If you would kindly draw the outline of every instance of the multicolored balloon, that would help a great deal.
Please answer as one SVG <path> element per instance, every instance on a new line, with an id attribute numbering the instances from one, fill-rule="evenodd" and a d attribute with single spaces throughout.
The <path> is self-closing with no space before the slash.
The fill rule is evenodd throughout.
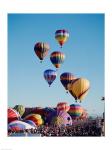
<path id="1" fill-rule="evenodd" d="M 37 56 L 41 61 L 47 56 L 48 52 L 50 49 L 50 47 L 48 43 L 40 42 L 39 42 L 35 44 L 34 49 L 35 52 Z"/>
<path id="2" fill-rule="evenodd" d="M 70 108 L 68 112 L 73 119 L 75 119 L 81 116 L 83 112 L 83 108 L 78 104 L 74 104 L 70 105 Z"/>
<path id="3" fill-rule="evenodd" d="M 29 124 L 22 121 L 21 121 L 18 120 L 14 121 L 8 124 L 8 130 L 15 131 L 15 132 L 20 131 L 27 129 L 35 129 L 35 127 Z"/>
<path id="4" fill-rule="evenodd" d="M 69 72 L 64 72 L 66 73 L 62 73 L 60 76 L 60 80 L 62 84 L 65 88 L 67 90 L 68 90 L 68 86 L 67 88 L 68 84 L 69 84 L 75 79 L 77 78 L 73 75 L 73 74 Z"/>
<path id="5" fill-rule="evenodd" d="M 72 119 L 70 115 L 66 112 L 60 111 L 56 116 L 52 118 L 51 124 L 59 126 L 65 126 L 72 125 Z"/>
<path id="6" fill-rule="evenodd" d="M 59 51 L 56 51 L 52 53 L 51 52 L 50 59 L 52 63 L 56 68 L 60 68 L 61 64 L 63 63 L 65 58 L 65 54 Z"/>
<path id="7" fill-rule="evenodd" d="M 70 108 L 70 107 L 67 102 L 61 102 L 57 104 L 57 110 L 58 112 L 63 111 L 68 112 Z"/>
<path id="8" fill-rule="evenodd" d="M 80 102 L 85 98 L 88 93 L 88 92 L 90 88 L 90 83 L 87 79 L 81 78 L 77 78 L 79 79 L 73 80 L 69 85 L 68 83 L 68 88 L 70 92 L 71 90 L 70 94 L 72 91 L 72 96 L 75 97 L 75 98 L 80 100 Z"/>
<path id="9" fill-rule="evenodd" d="M 36 127 L 36 124 L 31 120 L 27 120 L 23 121 L 34 127 Z"/>
<path id="10" fill-rule="evenodd" d="M 68 40 L 69 36 L 69 34 L 67 30 L 63 29 L 59 30 L 58 29 L 55 33 L 55 39 L 57 40 L 61 47 L 62 49 L 63 44 Z"/>
<path id="11" fill-rule="evenodd" d="M 44 77 L 47 82 L 48 82 L 49 86 L 51 85 L 56 78 L 57 74 L 58 73 L 54 70 L 48 69 L 49 70 L 45 70 L 44 73 Z"/>
<path id="12" fill-rule="evenodd" d="M 23 115 L 25 111 L 25 107 L 22 105 L 17 105 L 13 108 L 22 116 Z"/>
<path id="13" fill-rule="evenodd" d="M 31 114 L 29 115 L 24 118 L 25 120 L 29 120 L 33 121 L 36 125 L 36 126 L 40 126 L 41 125 L 44 123 L 42 118 L 41 115 L 37 114 Z"/>
<path id="14" fill-rule="evenodd" d="M 8 123 L 13 122 L 11 121 L 19 120 L 21 117 L 19 113 L 14 109 L 10 108 L 8 108 Z"/>

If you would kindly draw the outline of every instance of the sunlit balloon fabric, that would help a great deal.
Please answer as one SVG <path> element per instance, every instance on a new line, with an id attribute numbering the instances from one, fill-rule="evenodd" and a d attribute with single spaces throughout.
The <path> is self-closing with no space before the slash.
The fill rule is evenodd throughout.
<path id="1" fill-rule="evenodd" d="M 48 69 L 49 70 L 45 70 L 44 73 L 44 77 L 47 82 L 48 82 L 49 86 L 51 85 L 56 78 L 57 74 L 58 73 L 54 70 Z"/>
<path id="2" fill-rule="evenodd" d="M 77 99 L 79 99 L 81 101 L 85 98 L 90 88 L 90 84 L 89 80 L 82 78 L 78 78 L 80 79 L 73 80 L 71 84 L 68 86 L 70 91 L 72 92 L 72 96 L 77 97 Z"/>
<path id="3" fill-rule="evenodd" d="M 43 58 L 47 56 L 48 52 L 50 49 L 50 47 L 48 43 L 40 42 L 39 42 L 35 44 L 34 49 L 34 50 L 36 54 L 40 60 L 41 60 L 45 59 Z"/>
<path id="4" fill-rule="evenodd" d="M 62 47 L 64 43 L 68 40 L 69 36 L 69 34 L 67 30 L 63 29 L 61 30 L 57 30 L 55 33 L 55 37 L 58 42 L 60 45 Z"/>
<path id="5" fill-rule="evenodd" d="M 8 124 L 8 130 L 15 131 L 21 131 L 27 129 L 35 129 L 35 127 L 25 122 L 21 121 L 17 121 L 19 120 L 15 121 L 14 121 Z"/>
<path id="6" fill-rule="evenodd" d="M 69 104 L 66 102 L 61 102 L 57 104 L 57 109 L 58 113 L 59 111 L 63 111 L 68 112 L 70 108 Z"/>
<path id="7" fill-rule="evenodd" d="M 62 84 L 65 88 L 67 91 L 68 89 L 67 85 L 73 81 L 73 80 L 77 78 L 71 73 L 69 72 L 65 72 L 60 75 L 60 80 Z"/>
<path id="8" fill-rule="evenodd" d="M 51 52 L 50 59 L 52 63 L 56 68 L 60 68 L 61 64 L 63 63 L 65 58 L 65 54 L 59 51 L 54 51 L 52 54 Z"/>
<path id="9" fill-rule="evenodd" d="M 25 107 L 22 105 L 17 105 L 13 108 L 22 116 L 23 115 L 25 111 Z"/>
<path id="10" fill-rule="evenodd" d="M 19 113 L 14 109 L 10 108 L 8 108 L 8 123 L 13 122 L 11 121 L 19 120 L 21 117 Z"/>
<path id="11" fill-rule="evenodd" d="M 41 115 L 37 114 L 30 114 L 23 119 L 27 120 L 30 120 L 34 122 L 37 126 L 42 125 L 44 123 L 42 118 Z"/>
<path id="12" fill-rule="evenodd" d="M 52 119 L 51 124 L 59 126 L 63 126 L 72 125 L 72 119 L 70 115 L 66 112 L 61 111 Z"/>
<path id="13" fill-rule="evenodd" d="M 70 105 L 70 108 L 68 112 L 73 119 L 74 119 L 81 116 L 83 112 L 83 108 L 78 104 L 74 104 Z"/>

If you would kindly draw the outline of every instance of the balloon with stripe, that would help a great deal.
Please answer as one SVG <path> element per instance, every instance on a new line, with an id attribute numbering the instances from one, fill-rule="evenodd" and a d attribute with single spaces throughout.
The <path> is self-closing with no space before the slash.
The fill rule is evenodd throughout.
<path id="1" fill-rule="evenodd" d="M 41 61 L 42 63 L 42 61 L 48 54 L 49 49 L 50 51 L 50 47 L 48 43 L 40 42 L 39 42 L 35 44 L 34 49 L 35 53 L 37 56 Z"/>
<path id="2" fill-rule="evenodd" d="M 55 39 L 57 40 L 61 47 L 62 49 L 62 47 L 67 40 L 68 40 L 69 36 L 69 35 L 68 31 L 64 29 L 59 29 L 61 30 L 57 30 L 55 33 Z"/>
<path id="3" fill-rule="evenodd" d="M 56 78 L 57 74 L 58 73 L 54 70 L 48 69 L 49 70 L 45 70 L 44 73 L 44 77 L 47 82 L 49 85 L 50 86 Z"/>
<path id="4" fill-rule="evenodd" d="M 56 68 L 60 68 L 61 64 L 63 64 L 63 63 L 65 59 L 65 54 L 59 51 L 54 51 L 52 54 L 51 52 L 50 59 L 52 63 Z"/>

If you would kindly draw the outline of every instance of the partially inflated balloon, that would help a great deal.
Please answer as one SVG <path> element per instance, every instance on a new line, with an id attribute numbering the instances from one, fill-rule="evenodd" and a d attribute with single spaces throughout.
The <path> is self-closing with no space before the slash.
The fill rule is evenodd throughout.
<path id="1" fill-rule="evenodd" d="M 74 80 L 68 85 L 68 89 L 72 92 L 72 96 L 73 96 L 80 100 L 80 102 L 84 99 L 88 92 L 90 88 L 90 83 L 87 79 L 81 78 Z"/>
<path id="2" fill-rule="evenodd" d="M 41 116 L 37 114 L 31 114 L 27 116 L 23 119 L 27 120 L 31 120 L 32 121 L 38 126 L 43 124 L 43 120 Z"/>
<path id="3" fill-rule="evenodd" d="M 56 68 L 60 68 L 61 64 L 63 63 L 65 58 L 65 54 L 59 51 L 56 51 L 52 53 L 51 52 L 50 59 L 52 63 Z"/>
<path id="4" fill-rule="evenodd" d="M 69 34 L 67 30 L 63 29 L 59 30 L 58 29 L 55 33 L 55 37 L 58 42 L 61 46 L 62 47 L 64 43 L 68 40 Z"/>
<path id="5" fill-rule="evenodd" d="M 58 113 L 59 111 L 63 111 L 68 112 L 70 108 L 70 107 L 67 102 L 61 102 L 57 104 L 57 109 Z"/>
<path id="6" fill-rule="evenodd" d="M 20 112 L 18 113 L 22 116 L 23 115 L 25 111 L 25 107 L 22 105 L 17 105 L 13 108 L 18 112 Z"/>
<path id="7" fill-rule="evenodd" d="M 25 122 L 17 120 L 18 121 L 14 121 L 8 124 L 8 130 L 15 131 L 15 132 L 20 131 L 27 129 L 35 129 L 35 127 Z"/>
<path id="8" fill-rule="evenodd" d="M 59 126 L 63 126 L 72 125 L 72 119 L 70 115 L 66 112 L 60 111 L 61 112 L 57 113 L 57 115 L 52 118 L 51 124 Z"/>
<path id="9" fill-rule="evenodd" d="M 44 77 L 47 82 L 48 82 L 49 86 L 51 85 L 56 78 L 57 74 L 57 72 L 53 70 L 49 69 L 45 71 L 44 72 Z"/>
<path id="10" fill-rule="evenodd" d="M 74 104 L 70 105 L 70 108 L 68 112 L 73 119 L 77 119 L 76 118 L 81 116 L 83 112 L 83 108 L 79 105 L 77 104 Z"/>
<path id="11" fill-rule="evenodd" d="M 43 60 L 46 55 L 47 57 L 48 52 L 50 49 L 50 47 L 48 43 L 40 42 L 39 42 L 35 44 L 34 49 L 34 50 L 36 54 L 40 60 Z"/>
<path id="12" fill-rule="evenodd" d="M 8 123 L 13 122 L 11 121 L 19 120 L 21 116 L 20 115 L 15 109 L 9 108 L 8 109 Z"/>
<path id="13" fill-rule="evenodd" d="M 67 72 L 63 73 L 60 75 L 60 80 L 62 84 L 65 88 L 67 91 L 68 89 L 67 85 L 73 81 L 73 80 L 77 78 L 71 73 Z"/>

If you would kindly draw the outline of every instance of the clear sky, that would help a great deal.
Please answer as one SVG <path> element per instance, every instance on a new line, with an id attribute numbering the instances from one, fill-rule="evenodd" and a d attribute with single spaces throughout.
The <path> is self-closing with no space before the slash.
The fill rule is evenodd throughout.
<path id="1" fill-rule="evenodd" d="M 65 90 L 60 81 L 60 75 L 64 72 L 69 72 L 73 73 L 76 77 L 82 77 L 86 78 L 90 80 L 91 88 L 87 96 L 80 105 L 87 109 L 90 114 L 101 114 L 104 110 L 104 103 L 100 100 L 102 96 L 104 96 L 104 14 L 9 14 L 8 17 L 8 106 L 12 107 L 18 104 L 31 107 L 36 106 L 46 107 L 47 106 L 56 106 L 58 102 L 65 101 L 71 104 L 75 103 L 74 98 L 69 94 L 67 94 Z M 55 68 L 50 61 L 49 57 L 52 52 L 57 50 L 62 51 L 66 55 L 66 59 L 59 69 L 57 78 L 50 87 L 48 85 L 43 76 L 43 72 L 47 69 L 55 69 Z M 48 42 L 51 48 L 48 56 L 44 60 L 42 64 L 34 52 L 34 47 L 35 43 L 41 41 Z M 70 35 L 68 40 L 61 49 L 59 45 L 55 39 L 55 31 L 58 29 L 67 29 Z"/>

